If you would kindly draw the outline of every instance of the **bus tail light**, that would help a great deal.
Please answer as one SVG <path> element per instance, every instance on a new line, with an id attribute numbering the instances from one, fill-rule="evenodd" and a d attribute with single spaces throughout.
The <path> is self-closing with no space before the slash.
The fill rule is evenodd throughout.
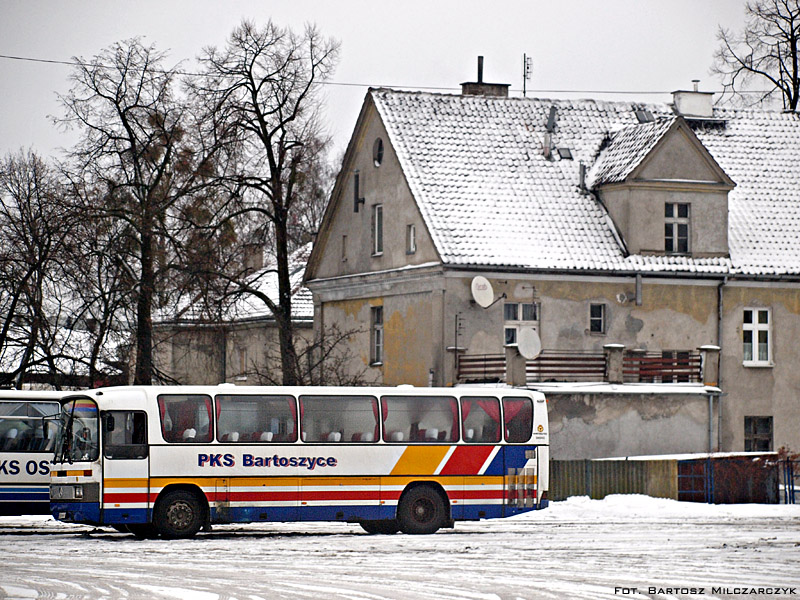
<path id="1" fill-rule="evenodd" d="M 513 506 L 520 508 L 531 508 L 536 504 L 537 494 L 537 481 L 536 470 L 533 468 L 526 468 L 516 469 L 508 468 L 507 487 L 507 504 Z"/>

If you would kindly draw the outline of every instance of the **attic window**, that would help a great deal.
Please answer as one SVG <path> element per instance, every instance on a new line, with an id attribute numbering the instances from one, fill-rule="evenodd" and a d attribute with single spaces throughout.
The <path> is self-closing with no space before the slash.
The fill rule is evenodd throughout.
<path id="1" fill-rule="evenodd" d="M 640 110 L 635 110 L 635 114 L 639 123 L 646 123 L 655 121 L 653 114 L 649 110 L 643 109 L 638 109 Z"/>
<path id="2" fill-rule="evenodd" d="M 566 160 L 572 160 L 573 156 L 570 149 L 565 147 L 556 148 L 560 158 Z"/>
<path id="3" fill-rule="evenodd" d="M 373 161 L 375 167 L 379 167 L 382 163 L 384 152 L 384 148 L 383 143 L 381 138 L 376 138 L 376 139 L 373 145 Z"/>

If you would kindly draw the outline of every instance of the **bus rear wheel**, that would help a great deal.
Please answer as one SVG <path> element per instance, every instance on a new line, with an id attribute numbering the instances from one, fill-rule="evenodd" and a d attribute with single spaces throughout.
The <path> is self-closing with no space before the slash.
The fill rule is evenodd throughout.
<path id="1" fill-rule="evenodd" d="M 448 517 L 445 503 L 440 494 L 433 487 L 426 485 L 422 485 L 411 489 L 403 495 L 398 508 L 398 523 L 402 532 L 408 534 L 432 534 L 445 525 Z"/>
<path id="2" fill-rule="evenodd" d="M 368 534 L 394 534 L 398 532 L 400 528 L 398 522 L 393 519 L 389 520 L 380 520 L 360 521 L 359 524 Z"/>
<path id="3" fill-rule="evenodd" d="M 183 490 L 168 491 L 157 503 L 154 512 L 154 523 L 155 527 L 163 537 L 175 539 L 192 537 L 203 527 L 205 516 L 201 503 L 193 493 Z"/>

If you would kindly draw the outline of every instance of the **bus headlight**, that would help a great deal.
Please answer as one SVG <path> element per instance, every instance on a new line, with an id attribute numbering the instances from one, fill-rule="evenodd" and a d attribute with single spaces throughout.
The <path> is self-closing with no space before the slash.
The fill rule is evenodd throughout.
<path id="1" fill-rule="evenodd" d="M 79 485 L 75 485 L 77 486 L 74 486 L 74 498 L 77 499 L 83 499 L 83 487 Z"/>

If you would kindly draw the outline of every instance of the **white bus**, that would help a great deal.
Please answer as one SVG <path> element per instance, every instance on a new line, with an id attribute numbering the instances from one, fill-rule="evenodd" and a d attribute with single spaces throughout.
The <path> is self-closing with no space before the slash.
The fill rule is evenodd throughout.
<path id="1" fill-rule="evenodd" d="M 55 419 L 60 413 L 60 399 L 69 392 L 20 390 L 0 390 L 0 515 L 49 514 L 50 462 L 53 456 L 57 424 Z"/>
<path id="2" fill-rule="evenodd" d="M 335 521 L 359 523 L 369 533 L 432 533 L 457 521 L 504 517 L 545 507 L 549 459 L 547 405 L 543 394 L 510 388 L 420 388 L 248 387 L 225 384 L 217 386 L 120 387 L 94 390 L 65 398 L 51 476 L 51 513 L 59 520 L 123 528 L 140 537 L 185 538 L 214 523 L 288 521 Z"/>

